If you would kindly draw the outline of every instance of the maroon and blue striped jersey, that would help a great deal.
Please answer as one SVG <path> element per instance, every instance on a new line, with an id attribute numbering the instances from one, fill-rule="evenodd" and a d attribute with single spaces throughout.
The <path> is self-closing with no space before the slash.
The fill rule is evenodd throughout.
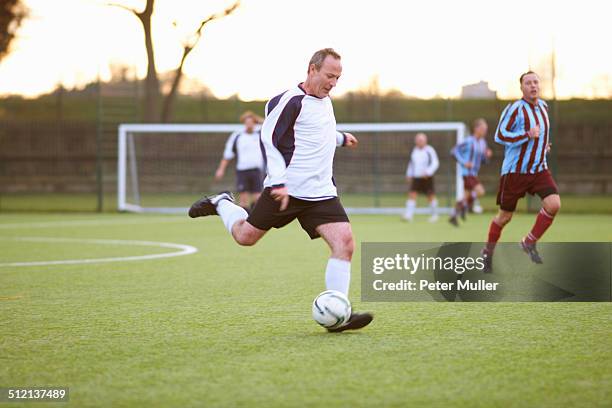
<path id="1" fill-rule="evenodd" d="M 502 175 L 509 173 L 534 174 L 547 169 L 546 157 L 548 144 L 550 140 L 550 124 L 548 114 L 548 107 L 545 101 L 538 99 L 536 104 L 531 104 L 523 98 L 507 106 L 502 113 L 500 121 L 495 134 L 495 141 L 505 146 L 504 159 L 501 172 Z M 540 127 L 539 138 L 530 139 L 527 132 L 536 125 Z"/>

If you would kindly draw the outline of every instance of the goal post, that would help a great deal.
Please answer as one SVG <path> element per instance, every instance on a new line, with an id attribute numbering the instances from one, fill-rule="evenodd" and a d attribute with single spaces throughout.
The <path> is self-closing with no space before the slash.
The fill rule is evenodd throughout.
<path id="1" fill-rule="evenodd" d="M 232 187 L 229 178 L 221 185 L 213 180 L 214 169 L 221 158 L 225 141 L 232 132 L 243 129 L 243 124 L 121 124 L 118 129 L 117 194 L 118 211 L 164 213 L 184 213 L 193 200 L 204 193 L 211 194 Z M 357 149 L 338 149 L 334 166 L 334 176 L 338 183 L 339 193 L 347 212 L 353 214 L 400 214 L 404 211 L 402 205 L 407 189 L 404 180 L 406 167 L 413 144 L 414 135 L 419 132 L 427 133 L 430 143 L 437 151 L 441 165 L 435 177 L 438 196 L 447 197 L 446 204 L 439 207 L 439 213 L 449 213 L 455 201 L 463 198 L 463 182 L 459 166 L 450 155 L 450 149 L 466 137 L 466 126 L 460 122 L 408 122 L 404 123 L 337 123 L 337 130 L 354 133 L 361 142 Z M 416 213 L 428 213 L 430 209 L 420 207 Z"/>

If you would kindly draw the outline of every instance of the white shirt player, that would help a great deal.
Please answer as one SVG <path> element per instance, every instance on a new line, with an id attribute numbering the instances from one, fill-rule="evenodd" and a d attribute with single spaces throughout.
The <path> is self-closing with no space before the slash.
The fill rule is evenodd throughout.
<path id="1" fill-rule="evenodd" d="M 236 156 L 236 169 L 240 171 L 242 170 L 263 169 L 264 167 L 264 161 L 260 145 L 260 135 L 258 131 L 249 133 L 244 130 L 232 133 L 226 143 L 223 158 L 226 160 L 232 160 Z"/>
<path id="2" fill-rule="evenodd" d="M 422 148 L 416 147 L 412 150 L 409 163 L 407 168 L 406 175 L 408 177 L 420 178 L 433 176 L 439 166 L 439 161 L 435 149 L 429 145 L 426 145 Z"/>
<path id="3" fill-rule="evenodd" d="M 333 160 L 336 147 L 344 144 L 345 140 L 344 134 L 336 130 L 336 122 L 330 97 L 321 98 L 307 94 L 299 85 L 271 99 L 266 105 L 266 117 L 261 129 L 261 139 L 265 152 L 267 176 L 264 182 L 265 187 L 286 186 L 290 196 L 304 200 L 317 201 L 337 197 L 337 190 L 332 177 Z"/>

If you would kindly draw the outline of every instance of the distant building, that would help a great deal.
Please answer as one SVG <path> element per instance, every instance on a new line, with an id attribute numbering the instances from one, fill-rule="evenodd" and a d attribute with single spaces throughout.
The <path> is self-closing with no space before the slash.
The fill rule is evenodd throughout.
<path id="1" fill-rule="evenodd" d="M 461 98 L 464 99 L 496 99 L 497 97 L 496 91 L 490 90 L 488 82 L 483 81 L 479 81 L 481 82 L 466 85 L 462 87 Z"/>

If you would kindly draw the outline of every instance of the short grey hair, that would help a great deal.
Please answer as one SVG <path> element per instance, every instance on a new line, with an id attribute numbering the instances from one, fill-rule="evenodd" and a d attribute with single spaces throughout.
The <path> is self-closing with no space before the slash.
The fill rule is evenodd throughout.
<path id="1" fill-rule="evenodd" d="M 341 57 L 334 49 L 330 48 L 325 48 L 315 52 L 311 58 L 309 63 L 308 68 L 309 69 L 311 65 L 314 65 L 317 71 L 321 69 L 323 62 L 327 56 L 331 56 L 336 59 L 340 61 Z"/>
<path id="2" fill-rule="evenodd" d="M 483 124 L 487 125 L 487 121 L 483 118 L 478 118 L 474 120 L 473 120 L 470 127 L 472 133 L 474 132 L 477 127 Z"/>

